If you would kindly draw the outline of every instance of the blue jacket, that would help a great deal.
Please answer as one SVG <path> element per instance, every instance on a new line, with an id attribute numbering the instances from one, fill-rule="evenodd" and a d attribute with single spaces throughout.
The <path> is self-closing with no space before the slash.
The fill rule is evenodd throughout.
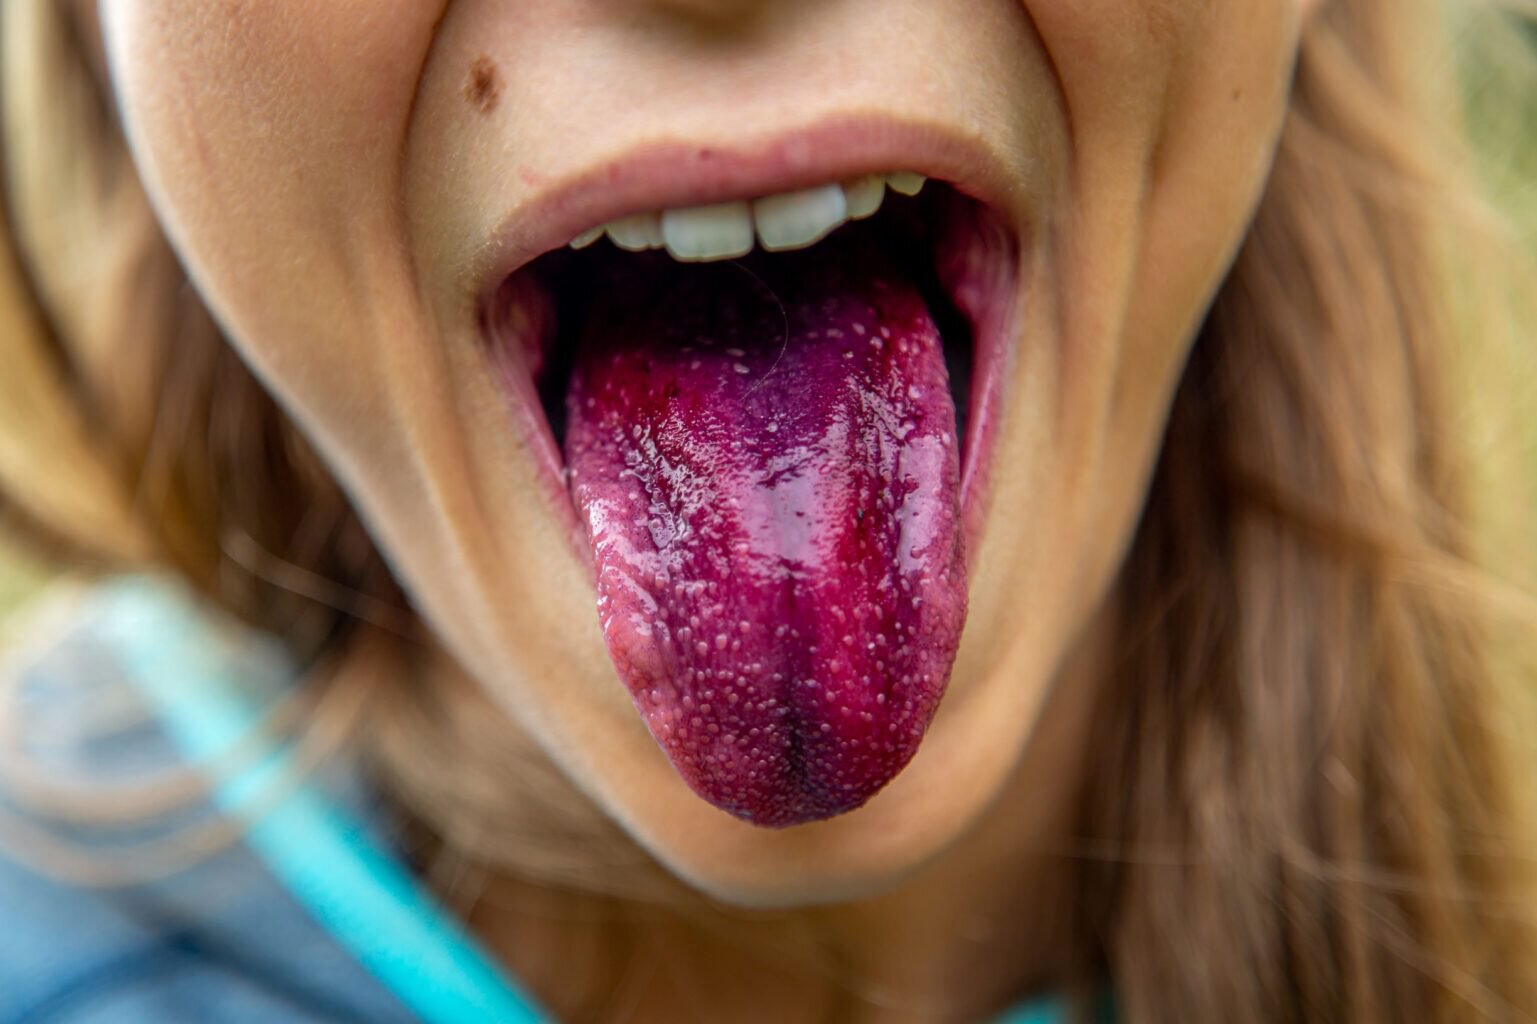
<path id="1" fill-rule="evenodd" d="M 52 780 L 67 780 L 97 800 L 191 765 L 210 780 L 208 800 L 156 821 L 128 812 L 116 827 L 96 822 L 65 827 L 43 812 L 25 776 L 0 771 L 0 1024 L 406 1024 L 521 1024 L 544 1016 L 413 877 L 398 854 L 389 817 L 347 764 L 330 764 L 296 784 L 283 772 L 290 752 L 277 746 L 233 763 L 226 757 L 293 685 L 294 671 L 278 644 L 200 610 L 182 591 L 167 583 L 131 577 L 76 594 L 59 607 L 32 617 L 32 636 L 0 664 L 0 759 L 12 760 L 18 748 Z M 175 840 L 231 820 L 242 824 L 239 840 L 178 866 Z M 1003 1018 L 1009 1024 L 1047 1024 L 1061 1017 L 1054 1001 L 1025 1005 Z M 101 885 L 78 877 L 93 864 L 139 870 L 140 878 Z"/>
<path id="2" fill-rule="evenodd" d="M 133 847 L 168 839 L 216 819 L 207 803 L 165 820 L 132 825 L 126 834 L 97 827 L 41 828 L 19 793 L 0 793 L 0 1024 L 131 1024 L 323 1022 L 405 1022 L 417 1019 L 395 996 L 325 931 L 247 845 L 237 843 L 166 878 L 129 885 L 73 885 L 48 876 L 78 853 L 123 866 Z M 175 589 L 136 582 L 110 585 L 43 614 L 54 620 L 7 660 L 1 717 L 17 724 L 27 754 L 54 775 L 97 793 L 140 783 L 186 763 L 136 685 L 117 640 L 124 599 L 139 602 L 152 616 L 172 620 L 187 610 Z M 223 672 L 249 686 L 255 700 L 276 700 L 288 676 L 281 653 L 230 626 L 208 622 L 197 642 Z M 358 808 L 359 790 L 333 771 L 324 784 L 337 799 Z M 62 838 L 63 849 L 39 848 L 38 839 Z M 162 634 L 165 624 L 143 623 Z"/>

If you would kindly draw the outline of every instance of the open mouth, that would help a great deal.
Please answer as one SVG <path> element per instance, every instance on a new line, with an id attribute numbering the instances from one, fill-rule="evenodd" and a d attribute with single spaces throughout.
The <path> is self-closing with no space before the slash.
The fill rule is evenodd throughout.
<path id="1" fill-rule="evenodd" d="M 493 359 L 545 462 L 559 477 L 588 542 L 601 625 L 614 664 L 652 734 L 686 782 L 709 803 L 756 825 L 779 827 L 827 818 L 860 807 L 914 756 L 945 691 L 966 616 L 968 550 L 980 513 L 1018 269 L 1014 234 L 992 210 L 947 184 L 898 173 L 696 210 L 634 214 L 590 231 L 510 274 L 481 311 Z"/>

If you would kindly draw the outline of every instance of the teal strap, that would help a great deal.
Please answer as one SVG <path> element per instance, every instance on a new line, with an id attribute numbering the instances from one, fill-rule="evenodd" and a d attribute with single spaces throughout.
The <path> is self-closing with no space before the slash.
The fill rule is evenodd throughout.
<path id="1" fill-rule="evenodd" d="M 373 843 L 363 829 L 309 787 L 294 783 L 275 805 L 256 816 L 249 811 L 254 796 L 272 791 L 290 761 L 289 750 L 275 750 L 236 777 L 215 782 L 214 801 L 226 814 L 248 819 L 247 843 L 324 928 L 414 1012 L 430 1024 L 462 1024 L 485 1021 L 516 1024 L 546 1019 L 502 974 L 465 931 L 399 861 Z M 250 737 L 260 720 L 260 708 L 230 668 L 229 648 L 201 615 L 153 581 L 130 580 L 110 587 L 104 595 L 107 629 L 125 672 L 144 694 L 189 763 L 205 765 Z"/>
<path id="2" fill-rule="evenodd" d="M 995 1024 L 1059 1024 L 1067 1018 L 1058 999 L 1045 997 L 1014 1008 L 1006 1012 L 996 1020 Z"/>
<path id="3" fill-rule="evenodd" d="M 1022 1003 L 1000 1015 L 992 1024 L 1061 1024 L 1072 1019 L 1063 1000 L 1052 996 L 1044 996 Z M 1114 1000 L 1107 991 L 1091 999 L 1086 1015 L 1082 1019 L 1092 1024 L 1115 1024 L 1116 1016 Z"/>
<path id="4" fill-rule="evenodd" d="M 430 1024 L 532 1024 L 546 1019 L 492 962 L 475 941 L 395 857 L 372 842 L 366 831 L 310 786 L 281 779 L 292 758 L 287 749 L 274 749 L 235 777 L 214 780 L 214 801 L 225 813 L 247 821 L 246 843 L 328 932 L 415 1013 Z M 147 700 L 188 763 L 205 766 L 253 735 L 262 710 L 234 663 L 230 642 L 174 590 L 153 580 L 126 579 L 103 590 L 104 632 L 125 672 Z M 995 1024 L 1057 1024 L 1067 1018 L 1060 1000 L 1044 997 L 1004 1013 Z M 258 798 L 274 791 L 282 798 L 258 814 L 251 810 Z"/>

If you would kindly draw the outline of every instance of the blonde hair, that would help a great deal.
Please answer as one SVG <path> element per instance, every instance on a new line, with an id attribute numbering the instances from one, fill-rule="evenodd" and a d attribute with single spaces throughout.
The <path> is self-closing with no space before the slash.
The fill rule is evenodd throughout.
<path id="1" fill-rule="evenodd" d="M 1537 1006 L 1531 841 L 1516 720 L 1530 721 L 1521 648 L 1503 612 L 1531 621 L 1527 600 L 1480 569 L 1494 552 L 1507 572 L 1523 571 L 1498 518 L 1501 505 L 1522 499 L 1478 432 L 1502 421 L 1469 413 L 1469 395 L 1510 396 L 1526 371 L 1487 354 L 1518 358 L 1530 265 L 1481 196 L 1458 117 L 1457 52 L 1519 46 L 1501 15 L 1464 3 L 1450 26 L 1433 0 L 1333 0 L 1307 29 L 1276 167 L 1251 232 L 1196 343 L 1119 593 L 1129 625 L 1119 671 L 1105 700 L 1077 858 L 1085 936 L 1071 978 L 1107 969 L 1125 1020 L 1349 1019 L 1358 1021 L 1516 1019 Z M 171 565 L 212 601 L 289 642 L 300 665 L 330 664 L 382 643 L 422 653 L 415 620 L 366 533 L 320 460 L 220 337 L 158 230 L 133 171 L 88 34 L 54 2 L 11 0 L 0 11 L 4 167 L 11 232 L 0 269 L 0 509 L 31 536 L 104 565 Z M 387 788 L 457 858 L 495 870 L 592 891 L 668 888 L 658 870 L 491 713 L 471 685 L 437 691 L 375 676 L 355 739 Z M 1485 117 L 1509 108 L 1487 76 L 1502 67 L 1532 85 L 1530 54 L 1492 61 L 1480 50 Z M 582 845 L 608 852 L 588 862 L 574 858 Z"/>

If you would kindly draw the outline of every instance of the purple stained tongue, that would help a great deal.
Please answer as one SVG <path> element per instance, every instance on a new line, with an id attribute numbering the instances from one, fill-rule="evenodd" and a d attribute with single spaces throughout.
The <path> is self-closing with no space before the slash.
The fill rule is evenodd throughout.
<path id="1" fill-rule="evenodd" d="M 587 525 L 596 571 L 601 623 L 612 658 L 651 731 L 688 784 L 709 802 L 756 825 L 785 826 L 829 817 L 859 807 L 895 776 L 916 751 L 945 688 L 965 617 L 966 584 L 960 523 L 956 423 L 938 330 L 916 288 L 876 247 L 835 238 L 801 254 L 684 268 L 657 258 L 629 257 L 609 289 L 590 300 L 568 395 L 567 457 L 574 499 Z"/>

